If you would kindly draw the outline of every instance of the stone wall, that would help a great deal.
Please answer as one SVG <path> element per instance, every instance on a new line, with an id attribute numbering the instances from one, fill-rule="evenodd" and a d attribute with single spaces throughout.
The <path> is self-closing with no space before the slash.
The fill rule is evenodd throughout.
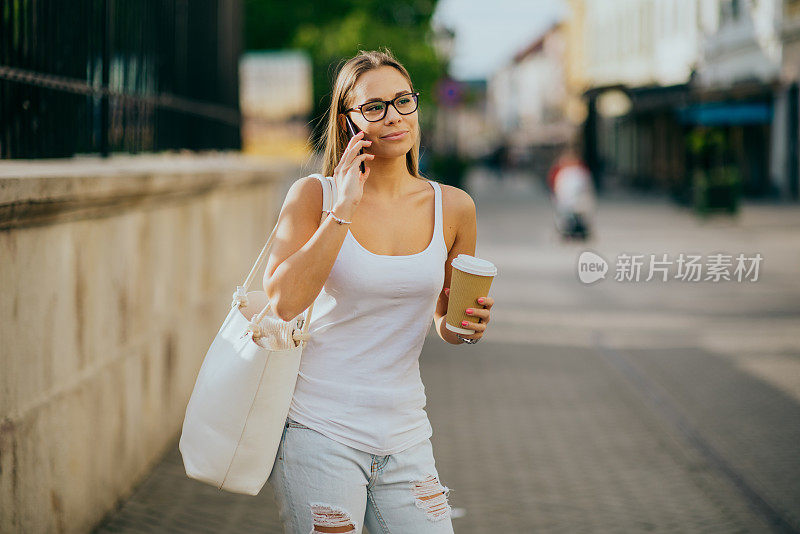
<path id="1" fill-rule="evenodd" d="M 233 289 L 241 284 L 273 227 L 288 186 L 301 174 L 296 164 L 278 160 L 248 159 L 235 155 L 120 156 L 106 160 L 90 158 L 37 162 L 3 162 L 0 166 L 0 428 L 0 532 L 86 532 L 130 492 L 179 435 L 185 408 L 204 354 L 228 311 Z"/>

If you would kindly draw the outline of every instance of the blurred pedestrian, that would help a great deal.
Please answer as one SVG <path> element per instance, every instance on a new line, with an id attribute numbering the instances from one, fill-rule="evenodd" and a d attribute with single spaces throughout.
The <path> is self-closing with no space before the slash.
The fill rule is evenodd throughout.
<path id="1" fill-rule="evenodd" d="M 590 171 L 574 149 L 568 147 L 560 155 L 548 173 L 547 182 L 554 210 L 556 229 L 563 238 L 576 238 L 584 240 L 590 237 L 595 206 L 595 192 Z"/>

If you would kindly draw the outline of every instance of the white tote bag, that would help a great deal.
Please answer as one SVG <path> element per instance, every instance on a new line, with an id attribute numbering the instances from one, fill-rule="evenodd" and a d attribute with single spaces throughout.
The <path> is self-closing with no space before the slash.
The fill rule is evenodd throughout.
<path id="1" fill-rule="evenodd" d="M 314 303 L 307 310 L 305 316 L 289 322 L 266 316 L 270 305 L 264 291 L 248 291 L 256 273 L 265 261 L 277 224 L 242 286 L 237 286 L 229 313 L 205 356 L 186 410 L 179 446 L 187 476 L 230 492 L 257 495 L 270 475 L 282 435 L 296 383 L 302 351 L 309 338 L 308 330 Z M 323 183 L 323 210 L 332 209 L 334 192 L 332 181 L 313 174 Z M 321 222 L 328 215 L 323 212 Z"/>

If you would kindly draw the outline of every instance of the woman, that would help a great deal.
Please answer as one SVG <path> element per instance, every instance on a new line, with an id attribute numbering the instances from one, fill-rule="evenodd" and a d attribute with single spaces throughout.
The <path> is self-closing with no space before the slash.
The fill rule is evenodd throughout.
<path id="1" fill-rule="evenodd" d="M 406 70 L 388 51 L 361 52 L 342 66 L 335 82 L 325 138 L 324 176 L 333 176 L 338 194 L 329 214 L 321 224 L 322 182 L 313 176 L 296 180 L 287 194 L 266 269 L 264 287 L 278 317 L 291 321 L 315 302 L 298 380 L 275 464 L 269 480 L 277 499 L 282 520 L 288 533 L 360 533 L 365 523 L 371 533 L 452 533 L 448 489 L 440 484 L 429 440 L 433 432 L 424 409 L 426 399 L 417 360 L 432 319 L 441 338 L 451 344 L 477 341 L 485 333 L 494 299 L 482 296 L 471 311 L 476 320 L 465 325 L 476 333 L 462 338 L 445 328 L 452 260 L 460 253 L 474 255 L 476 238 L 475 204 L 466 192 L 422 178 L 418 170 L 420 136 L 415 93 Z M 346 121 L 348 117 L 360 131 L 348 141 Z"/>

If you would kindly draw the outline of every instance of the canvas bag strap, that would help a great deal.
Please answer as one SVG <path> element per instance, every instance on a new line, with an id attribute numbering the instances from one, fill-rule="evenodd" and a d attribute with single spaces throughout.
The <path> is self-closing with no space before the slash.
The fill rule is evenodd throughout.
<path id="1" fill-rule="evenodd" d="M 265 245 L 262 249 L 256 261 L 241 287 L 238 285 L 234 295 L 233 306 L 246 305 L 246 295 L 258 271 L 259 271 L 267 257 L 267 253 L 272 243 L 277 226 L 277 221 Z M 331 185 L 329 181 L 324 179 L 321 174 L 311 174 L 315 177 L 320 180 L 323 186 L 323 210 L 330 210 L 332 205 Z M 251 324 L 258 325 L 271 307 L 271 303 L 268 300 L 267 303 L 261 311 L 251 320 Z M 303 337 L 305 338 L 308 331 L 314 304 L 313 301 L 307 311 L 302 330 Z M 327 217 L 327 213 L 323 211 L 321 216 L 320 223 Z M 280 212 L 278 218 L 280 218 Z"/>

